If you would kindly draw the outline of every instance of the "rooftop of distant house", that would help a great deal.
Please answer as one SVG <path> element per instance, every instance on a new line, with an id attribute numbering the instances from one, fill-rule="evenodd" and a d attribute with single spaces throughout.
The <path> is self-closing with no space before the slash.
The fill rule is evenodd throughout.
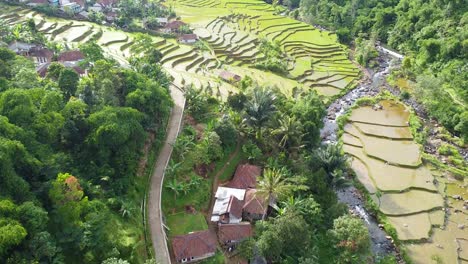
<path id="1" fill-rule="evenodd" d="M 261 171 L 262 171 L 261 167 L 255 165 L 247 164 L 243 164 L 238 166 L 236 170 L 232 180 L 227 184 L 227 187 L 235 188 L 240 189 L 255 188 L 256 185 L 257 177 L 261 175 Z"/>
<path id="2" fill-rule="evenodd" d="M 253 189 L 249 189 L 246 191 L 243 210 L 247 213 L 252 214 L 261 215 L 265 213 L 268 205 L 266 200 L 267 199 L 257 194 L 257 190 Z"/>
<path id="3" fill-rule="evenodd" d="M 174 29 L 179 29 L 181 26 L 186 25 L 185 23 L 179 20 L 174 20 L 176 21 L 172 21 L 166 24 L 165 28 Z"/>
<path id="4" fill-rule="evenodd" d="M 193 257 L 198 257 L 213 253 L 214 254 L 217 248 L 217 243 L 216 239 L 213 235 L 208 229 L 204 231 L 193 232 L 189 234 L 176 236 L 172 238 L 172 246 L 174 253 L 175 258 L 179 261 L 183 259 L 189 259 Z"/>
<path id="5" fill-rule="evenodd" d="M 66 51 L 64 52 L 63 52 L 59 55 L 57 60 L 60 62 L 66 62 L 79 61 L 84 59 L 85 58 L 83 54 L 79 51 Z"/>
<path id="6" fill-rule="evenodd" d="M 240 81 L 242 77 L 234 73 L 227 71 L 221 71 L 219 74 L 219 76 L 223 79 L 227 81 Z"/>
<path id="7" fill-rule="evenodd" d="M 197 40 L 198 38 L 199 37 L 195 34 L 184 34 L 180 36 L 179 39 L 180 40 Z"/>
<path id="8" fill-rule="evenodd" d="M 231 242 L 236 241 L 240 241 L 252 236 L 252 228 L 250 223 L 246 222 L 240 222 L 242 223 L 234 224 L 220 224 L 218 227 L 218 237 L 221 243 Z"/>

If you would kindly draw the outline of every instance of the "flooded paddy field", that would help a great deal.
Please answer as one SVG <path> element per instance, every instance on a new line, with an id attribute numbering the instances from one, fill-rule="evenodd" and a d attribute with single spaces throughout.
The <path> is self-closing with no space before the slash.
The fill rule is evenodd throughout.
<path id="1" fill-rule="evenodd" d="M 421 157 L 421 147 L 413 141 L 409 125 L 409 119 L 410 113 L 404 105 L 395 101 L 385 100 L 380 102 L 378 106 L 365 106 L 357 108 L 352 111 L 344 128 L 342 139 L 344 146 L 344 151 L 351 157 L 350 164 L 358 179 L 371 195 L 380 212 L 386 215 L 387 220 L 396 230 L 399 240 L 403 242 L 408 254 L 414 263 L 420 264 L 433 263 L 467 263 L 468 242 L 468 216 L 467 212 L 468 202 L 467 182 L 457 181 L 424 163 Z"/>

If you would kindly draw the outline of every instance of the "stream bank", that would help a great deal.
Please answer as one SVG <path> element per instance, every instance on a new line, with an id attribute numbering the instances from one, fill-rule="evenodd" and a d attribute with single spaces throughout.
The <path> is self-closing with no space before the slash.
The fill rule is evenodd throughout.
<path id="1" fill-rule="evenodd" d="M 321 131 L 321 138 L 323 143 L 334 143 L 338 141 L 338 126 L 337 122 L 338 117 L 344 114 L 359 98 L 376 96 L 386 86 L 386 78 L 393 66 L 393 60 L 395 57 L 379 48 L 380 52 L 378 59 L 380 67 L 376 70 L 366 69 L 365 77 L 358 86 L 331 104 L 327 109 L 327 114 L 324 120 L 324 126 Z M 389 255 L 393 255 L 397 258 L 399 263 L 403 263 L 399 254 L 399 251 L 392 242 L 390 238 L 381 227 L 375 218 L 366 211 L 364 198 L 356 187 L 350 186 L 336 191 L 339 201 L 348 205 L 350 212 L 362 218 L 369 231 L 371 243 L 372 254 L 377 257 L 383 257 Z M 400 55 L 395 58 L 401 58 Z"/>

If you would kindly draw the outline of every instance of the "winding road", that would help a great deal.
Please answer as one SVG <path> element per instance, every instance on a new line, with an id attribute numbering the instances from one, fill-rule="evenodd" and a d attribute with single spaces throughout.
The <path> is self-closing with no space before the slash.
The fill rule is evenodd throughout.
<path id="1" fill-rule="evenodd" d="M 168 250 L 166 233 L 165 232 L 161 206 L 161 199 L 165 170 L 171 156 L 173 148 L 173 144 L 177 137 L 181 126 L 185 103 L 185 98 L 183 92 L 174 85 L 170 85 L 170 93 L 174 103 L 168 123 L 166 134 L 166 139 L 159 155 L 153 169 L 153 173 L 151 176 L 149 196 L 148 207 L 148 219 L 152 243 L 154 250 L 157 263 L 162 264 L 171 264 L 170 255 Z"/>

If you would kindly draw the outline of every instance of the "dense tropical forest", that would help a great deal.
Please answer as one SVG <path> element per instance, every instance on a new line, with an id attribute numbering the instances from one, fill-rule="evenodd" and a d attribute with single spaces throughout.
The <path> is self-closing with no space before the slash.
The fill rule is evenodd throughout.
<path id="1" fill-rule="evenodd" d="M 165 125 L 172 103 L 160 67 L 145 59 L 135 60 L 135 69 L 141 64 L 146 65 L 146 74 L 136 70 L 123 68 L 114 61 L 104 57 L 101 47 L 92 42 L 80 46 L 80 51 L 86 56 L 80 67 L 89 71 L 87 77 L 80 77 L 76 71 L 57 62 L 51 64 L 44 78 L 40 78 L 36 72 L 33 62 L 3 47 L 0 48 L 0 110 L 1 124 L 0 223 L 0 258 L 2 263 L 99 263 L 113 256 L 137 261 L 145 250 L 141 215 L 137 209 L 140 205 L 144 180 L 138 180 L 136 173 L 145 140 L 150 133 L 155 134 L 158 141 L 163 138 Z M 45 41 L 32 22 L 23 28 L 2 26 L 0 35 L 4 41 L 9 42 L 8 38 L 18 41 L 33 40 Z M 57 43 L 48 43 L 50 47 L 65 48 Z M 158 81 L 153 78 L 159 73 Z"/>
<path id="2" fill-rule="evenodd" d="M 405 54 L 405 59 L 401 69 L 394 75 L 406 78 L 414 82 L 415 91 L 414 97 L 423 104 L 427 110 L 429 115 L 435 118 L 450 131 L 468 140 L 468 111 L 466 107 L 468 100 L 467 86 L 468 74 L 466 62 L 468 55 L 468 6 L 465 1 L 431 1 L 409 0 L 370 1 L 312 0 L 301 0 L 300 2 L 290 1 L 283 2 L 293 8 L 299 8 L 302 18 L 306 21 L 335 29 L 341 42 L 349 44 L 353 41 L 356 46 L 356 59 L 364 65 L 375 55 L 372 43 L 379 41 Z"/>

